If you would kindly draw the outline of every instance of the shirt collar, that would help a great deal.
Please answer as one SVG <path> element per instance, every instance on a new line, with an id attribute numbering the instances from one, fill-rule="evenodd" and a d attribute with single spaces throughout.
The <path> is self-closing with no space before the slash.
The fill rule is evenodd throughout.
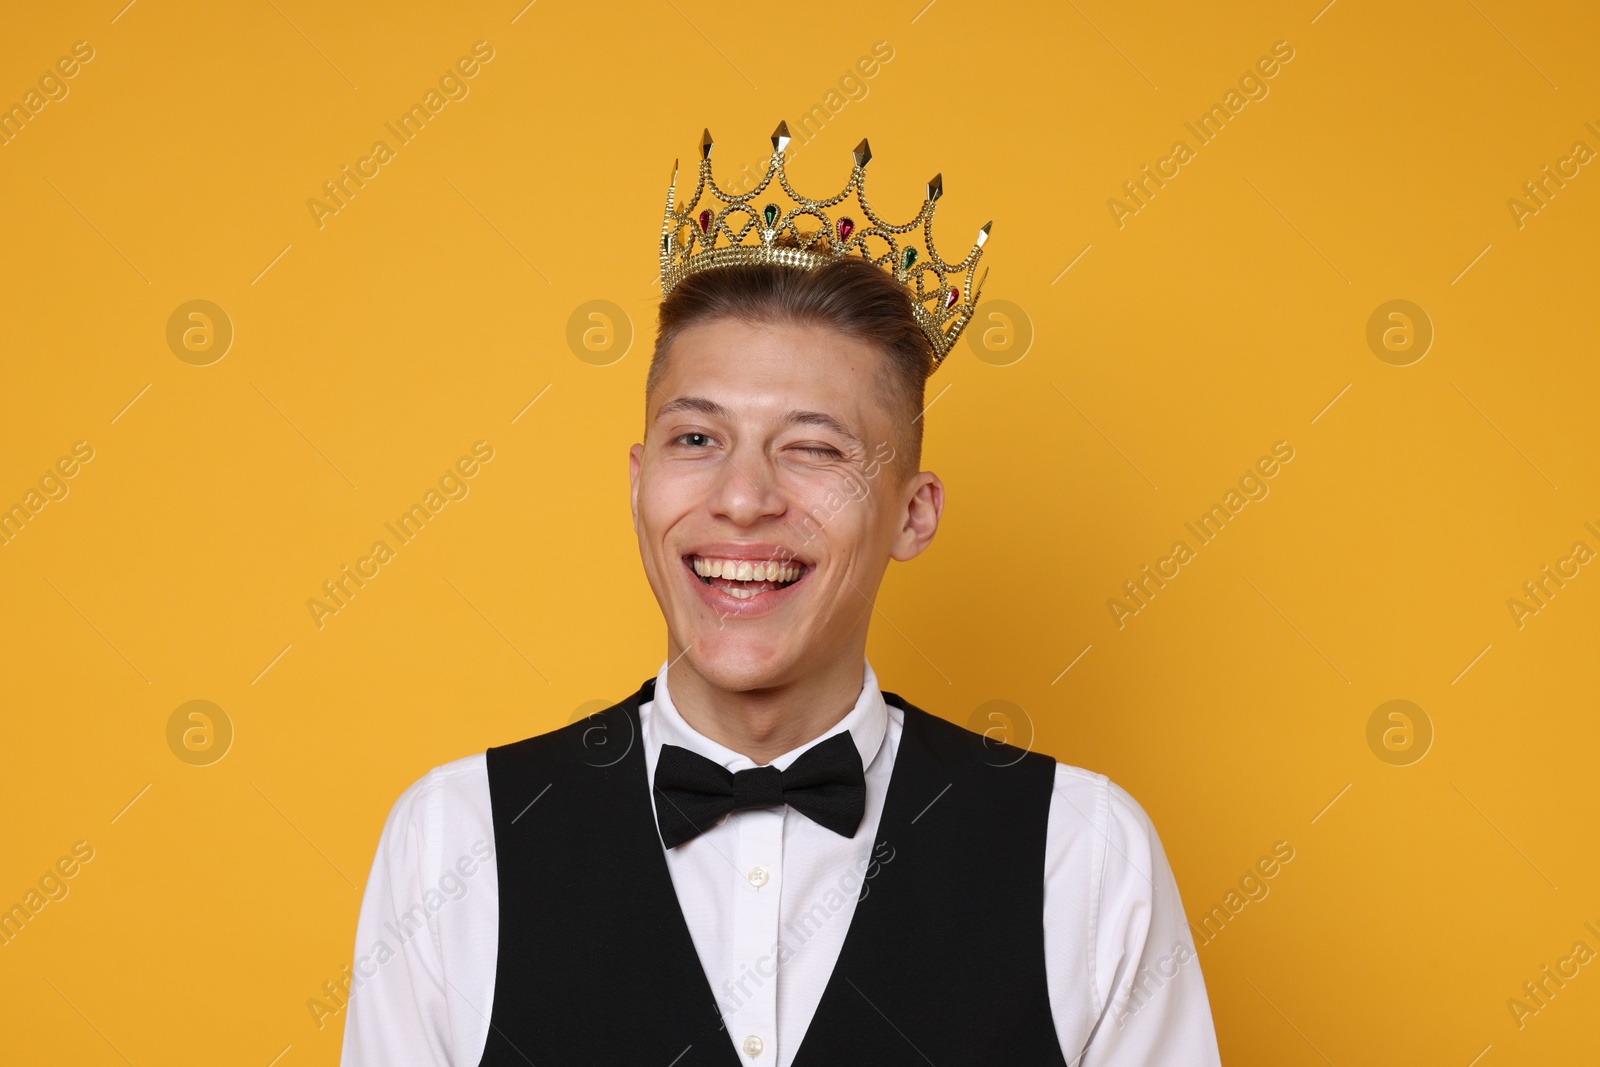
<path id="1" fill-rule="evenodd" d="M 662 744 L 674 744 L 708 758 L 732 772 L 757 767 L 753 760 L 703 735 L 690 726 L 672 702 L 668 686 L 669 662 L 664 661 L 658 673 L 652 701 L 641 709 L 642 729 L 652 774 Z M 841 732 L 849 732 L 861 758 L 863 768 L 869 767 L 882 746 L 887 730 L 888 710 L 871 663 L 864 659 L 862 688 L 853 707 L 841 720 L 822 734 L 773 759 L 769 764 L 783 771 L 809 748 Z"/>

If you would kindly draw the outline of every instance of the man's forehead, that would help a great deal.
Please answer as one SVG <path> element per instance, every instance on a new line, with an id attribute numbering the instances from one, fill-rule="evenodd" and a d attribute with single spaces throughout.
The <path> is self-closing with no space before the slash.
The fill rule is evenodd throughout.
<path id="1" fill-rule="evenodd" d="M 746 419 L 830 426 L 858 442 L 885 429 L 877 424 L 893 418 L 884 395 L 884 355 L 872 345 L 829 328 L 790 323 L 751 323 L 725 317 L 688 326 L 674 339 L 649 399 L 656 406 L 650 417 L 653 423 L 673 415 L 696 414 L 729 420 Z"/>
<path id="2" fill-rule="evenodd" d="M 857 384 L 873 380 L 881 374 L 884 357 L 875 345 L 828 327 L 813 324 L 752 322 L 725 317 L 686 326 L 673 338 L 665 355 L 665 378 L 678 380 L 682 384 L 714 381 L 735 389 L 749 382 L 765 383 L 815 395 L 846 394 Z M 706 390 L 685 387 L 676 391 L 701 393 Z"/>

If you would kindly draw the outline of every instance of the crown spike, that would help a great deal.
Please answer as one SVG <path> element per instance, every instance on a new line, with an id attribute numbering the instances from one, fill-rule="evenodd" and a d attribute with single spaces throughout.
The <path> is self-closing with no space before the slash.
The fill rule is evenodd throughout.
<path id="1" fill-rule="evenodd" d="M 675 198 L 676 186 L 679 170 L 679 161 L 675 159 L 667 195 L 666 204 L 667 213 L 671 214 Z"/>
<path id="2" fill-rule="evenodd" d="M 959 263 L 946 263 L 935 247 L 933 229 L 934 204 L 943 196 L 942 174 L 935 174 L 925 185 L 926 199 L 914 217 L 903 224 L 877 214 L 864 195 L 864 169 L 873 156 L 866 137 L 851 151 L 854 167 L 842 191 L 820 200 L 796 192 L 785 174 L 785 153 L 793 138 L 785 119 L 771 133 L 774 153 L 753 186 L 742 192 L 725 192 L 711 179 L 713 139 L 708 129 L 703 131 L 693 190 L 677 191 L 681 160 L 675 160 L 660 243 L 662 294 L 668 296 L 683 279 L 702 270 L 757 263 L 809 270 L 854 254 L 887 271 L 912 297 L 912 312 L 933 350 L 934 370 L 943 363 L 976 312 L 988 271 L 974 283 L 993 221 L 979 228 L 975 245 Z M 719 210 L 750 218 L 738 227 L 718 215 Z M 863 243 L 868 237 L 888 246 L 880 252 Z M 803 231 L 796 224 L 803 219 L 816 228 Z"/>

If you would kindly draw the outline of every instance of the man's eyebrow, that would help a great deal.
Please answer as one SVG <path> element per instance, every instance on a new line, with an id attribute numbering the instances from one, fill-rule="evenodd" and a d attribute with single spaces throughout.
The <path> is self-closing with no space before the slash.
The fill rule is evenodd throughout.
<path id="1" fill-rule="evenodd" d="M 670 415 L 682 412 L 691 412 L 718 419 L 731 420 L 733 414 L 723 405 L 708 398 L 696 396 L 679 396 L 663 404 L 656 414 L 657 422 Z M 841 420 L 825 412 L 791 409 L 781 419 L 786 424 L 799 424 L 823 427 L 841 436 L 858 447 L 865 447 L 861 437 Z"/>
<path id="2" fill-rule="evenodd" d="M 692 412 L 715 418 L 727 420 L 731 418 L 731 412 L 724 406 L 707 398 L 695 396 L 680 396 L 664 403 L 658 411 L 656 417 L 657 421 L 677 412 Z"/>
<path id="3" fill-rule="evenodd" d="M 785 414 L 783 422 L 817 426 L 828 429 L 841 436 L 858 447 L 866 447 L 859 435 L 843 422 L 830 414 L 816 411 L 791 410 Z"/>

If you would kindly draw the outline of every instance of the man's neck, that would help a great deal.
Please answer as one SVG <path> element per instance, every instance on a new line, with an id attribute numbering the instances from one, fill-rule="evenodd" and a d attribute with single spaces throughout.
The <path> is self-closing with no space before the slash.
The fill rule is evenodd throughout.
<path id="1" fill-rule="evenodd" d="M 680 656 L 669 665 L 668 680 L 672 703 L 687 724 L 702 735 L 762 765 L 783 754 L 818 737 L 842 720 L 855 706 L 863 687 L 864 656 L 860 652 L 806 673 L 805 677 L 780 686 L 734 692 L 713 685 Z"/>

